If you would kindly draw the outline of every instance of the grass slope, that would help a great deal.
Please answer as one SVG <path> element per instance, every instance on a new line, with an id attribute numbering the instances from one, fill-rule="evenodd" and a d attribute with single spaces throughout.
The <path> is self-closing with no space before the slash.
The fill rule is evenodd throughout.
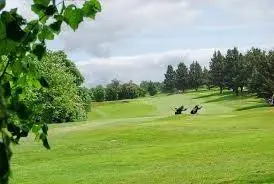
<path id="1" fill-rule="evenodd" d="M 259 100 L 251 96 L 236 97 L 228 92 L 222 95 L 215 92 L 203 91 L 181 95 L 162 96 L 135 100 L 127 102 L 96 104 L 88 122 L 53 125 L 50 130 L 50 141 L 52 145 L 52 151 L 46 151 L 37 143 L 33 143 L 32 138 L 23 141 L 21 146 L 14 146 L 13 169 L 13 176 L 12 183 L 29 184 L 46 184 L 81 183 L 85 184 L 94 183 L 106 184 L 137 183 L 159 184 L 184 183 L 274 183 L 274 135 L 274 109 L 267 107 Z M 182 104 L 192 106 L 200 102 L 204 107 L 198 116 L 183 115 L 174 117 L 170 108 Z"/>

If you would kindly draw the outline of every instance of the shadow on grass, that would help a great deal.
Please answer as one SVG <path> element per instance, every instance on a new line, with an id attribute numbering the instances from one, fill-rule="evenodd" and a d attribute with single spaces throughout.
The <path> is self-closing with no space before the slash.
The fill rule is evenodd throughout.
<path id="1" fill-rule="evenodd" d="M 221 96 L 218 98 L 206 101 L 203 103 L 211 103 L 223 101 L 227 101 L 231 100 L 235 101 L 248 99 L 249 98 L 253 96 L 254 96 L 254 95 L 246 93 L 243 93 L 237 96 L 238 95 L 234 95 L 236 94 L 232 92 L 230 92 L 226 93 L 227 94 Z"/>
<path id="2" fill-rule="evenodd" d="M 218 92 L 213 93 L 205 95 L 199 96 L 192 99 L 201 99 L 210 97 L 219 96 L 223 96 L 228 95 L 233 93 L 229 91 L 226 91 L 221 94 Z"/>
<path id="3" fill-rule="evenodd" d="M 257 184 L 274 183 L 274 176 L 273 174 L 269 174 L 267 175 L 263 175 L 253 176 L 253 175 L 251 176 L 247 179 L 239 179 L 229 180 L 218 182 L 220 184 L 237 183 L 255 183 Z"/>
<path id="4" fill-rule="evenodd" d="M 254 105 L 240 108 L 236 109 L 236 111 L 241 111 L 254 109 L 266 107 L 270 107 L 270 105 L 268 104 L 256 104 L 258 105 Z"/>

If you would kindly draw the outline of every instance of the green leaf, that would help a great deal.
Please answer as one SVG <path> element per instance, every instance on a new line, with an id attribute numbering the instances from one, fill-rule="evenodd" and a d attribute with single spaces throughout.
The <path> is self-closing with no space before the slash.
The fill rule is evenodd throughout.
<path id="1" fill-rule="evenodd" d="M 0 19 L 0 40 L 7 38 L 6 37 L 6 26 L 4 22 Z"/>
<path id="2" fill-rule="evenodd" d="M 59 34 L 61 29 L 62 21 L 58 20 L 60 21 L 57 21 L 49 25 L 49 26 L 54 33 Z"/>
<path id="3" fill-rule="evenodd" d="M 79 24 L 83 21 L 83 12 L 80 8 L 79 10 L 75 5 L 69 5 L 65 10 L 64 14 L 65 20 L 65 21 L 74 31 L 78 28 Z"/>
<path id="4" fill-rule="evenodd" d="M 42 133 L 41 133 L 39 138 L 41 141 L 42 139 L 43 145 L 46 149 L 50 149 L 50 148 L 47 138 L 46 134 Z"/>
<path id="5" fill-rule="evenodd" d="M 88 0 L 90 1 L 86 1 L 83 6 L 82 10 L 84 14 L 85 17 L 88 17 L 94 19 L 96 14 L 96 13 L 101 11 L 101 7 L 100 3 L 96 0 Z"/>
<path id="6" fill-rule="evenodd" d="M 45 135 L 47 135 L 48 129 L 48 128 L 47 124 L 43 124 L 42 126 L 42 130 Z"/>
<path id="7" fill-rule="evenodd" d="M 8 39 L 18 42 L 22 40 L 25 36 L 26 35 L 24 31 L 21 28 L 16 21 L 13 21 L 6 24 L 6 34 Z"/>
<path id="8" fill-rule="evenodd" d="M 41 60 L 44 55 L 46 52 L 46 48 L 44 44 L 36 44 L 34 47 L 34 49 L 32 51 L 33 54 L 37 56 L 38 60 Z"/>
<path id="9" fill-rule="evenodd" d="M 47 40 L 53 40 L 54 39 L 54 35 L 51 30 L 48 26 L 43 26 L 43 28 L 41 32 L 38 36 L 38 38 L 40 41 Z"/>
<path id="10" fill-rule="evenodd" d="M 48 6 L 51 0 L 34 0 L 32 1 L 36 4 L 45 5 L 43 6 Z"/>
<path id="11" fill-rule="evenodd" d="M 5 82 L 3 86 L 4 90 L 4 95 L 6 98 L 11 96 L 11 87 L 9 82 L 6 82 L 6 84 Z"/>
<path id="12" fill-rule="evenodd" d="M 45 138 L 41 141 L 43 141 L 43 145 L 46 149 L 50 150 L 51 149 L 49 144 L 47 138 Z"/>
<path id="13" fill-rule="evenodd" d="M 31 10 L 38 15 L 39 15 L 39 17 L 43 16 L 44 15 L 44 11 L 45 11 L 47 7 L 43 5 L 39 4 L 35 4 L 31 6 Z"/>
<path id="14" fill-rule="evenodd" d="M 33 133 L 38 133 L 40 131 L 41 127 L 41 125 L 33 125 L 32 130 Z"/>
<path id="15" fill-rule="evenodd" d="M 23 102 L 17 102 L 13 104 L 13 109 L 16 113 L 17 112 L 18 117 L 22 119 L 27 119 L 29 116 L 29 112 L 26 106 Z"/>
<path id="16" fill-rule="evenodd" d="M 17 95 L 22 94 L 23 90 L 23 88 L 21 87 L 17 87 L 15 90 L 15 95 Z"/>
<path id="17" fill-rule="evenodd" d="M 44 87 L 47 88 L 49 88 L 49 85 L 46 79 L 44 79 L 46 78 L 42 76 L 39 80 L 40 84 Z"/>
<path id="18" fill-rule="evenodd" d="M 44 15 L 50 16 L 54 15 L 57 11 L 57 8 L 53 5 L 51 5 L 47 7 L 44 12 L 46 14 Z"/>
<path id="19" fill-rule="evenodd" d="M 5 7 L 6 3 L 6 0 L 0 0 L 0 10 L 1 10 Z"/>

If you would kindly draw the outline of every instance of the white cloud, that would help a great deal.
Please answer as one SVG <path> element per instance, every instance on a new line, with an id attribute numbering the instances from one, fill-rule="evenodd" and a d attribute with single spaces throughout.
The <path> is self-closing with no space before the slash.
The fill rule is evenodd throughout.
<path id="1" fill-rule="evenodd" d="M 179 50 L 169 51 L 162 53 L 155 53 L 125 57 L 97 58 L 78 62 L 78 67 L 84 75 L 86 79 L 86 85 L 91 86 L 98 84 L 105 84 L 109 82 L 115 78 L 124 82 L 132 80 L 138 83 L 144 80 L 162 81 L 164 77 L 164 73 L 166 72 L 167 65 L 172 64 L 175 68 L 178 63 L 183 61 L 187 65 L 191 64 L 195 60 L 199 61 L 202 65 L 207 66 L 210 58 L 215 49 L 201 49 L 197 50 Z"/>
<path id="2" fill-rule="evenodd" d="M 227 48 L 235 45 L 248 48 L 262 44 L 270 44 L 274 42 L 272 35 L 274 28 L 273 20 L 274 12 L 273 8 L 274 4 L 274 0 L 99 0 L 102 4 L 102 12 L 98 14 L 95 21 L 86 22 L 82 24 L 76 32 L 70 31 L 66 28 L 61 34 L 59 38 L 50 44 L 50 48 L 59 49 L 63 49 L 71 55 L 77 55 L 77 53 L 85 53 L 85 60 L 75 58 L 77 64 L 86 77 L 88 84 L 93 84 L 104 83 L 114 78 L 117 78 L 123 81 L 133 80 L 138 82 L 145 79 L 158 81 L 163 79 L 167 64 L 177 65 L 178 62 L 183 61 L 188 64 L 195 60 L 206 65 L 210 58 L 214 49 L 197 49 L 216 47 Z M 30 10 L 30 6 L 31 0 L 7 0 L 7 5 L 6 9 L 17 7 L 22 14 L 27 17 L 32 17 L 33 15 Z M 83 57 L 81 54 L 77 57 Z"/>

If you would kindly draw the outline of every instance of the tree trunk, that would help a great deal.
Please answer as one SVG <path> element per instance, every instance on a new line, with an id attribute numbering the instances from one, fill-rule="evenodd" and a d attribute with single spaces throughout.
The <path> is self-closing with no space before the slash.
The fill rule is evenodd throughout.
<path id="1" fill-rule="evenodd" d="M 238 97 L 239 94 L 239 91 L 237 87 L 235 90 L 234 88 L 234 91 Z"/>
<path id="2" fill-rule="evenodd" d="M 243 86 L 241 86 L 241 93 L 243 93 Z"/>
<path id="3" fill-rule="evenodd" d="M 223 92 L 223 86 L 220 86 L 220 94 L 224 93 Z"/>

